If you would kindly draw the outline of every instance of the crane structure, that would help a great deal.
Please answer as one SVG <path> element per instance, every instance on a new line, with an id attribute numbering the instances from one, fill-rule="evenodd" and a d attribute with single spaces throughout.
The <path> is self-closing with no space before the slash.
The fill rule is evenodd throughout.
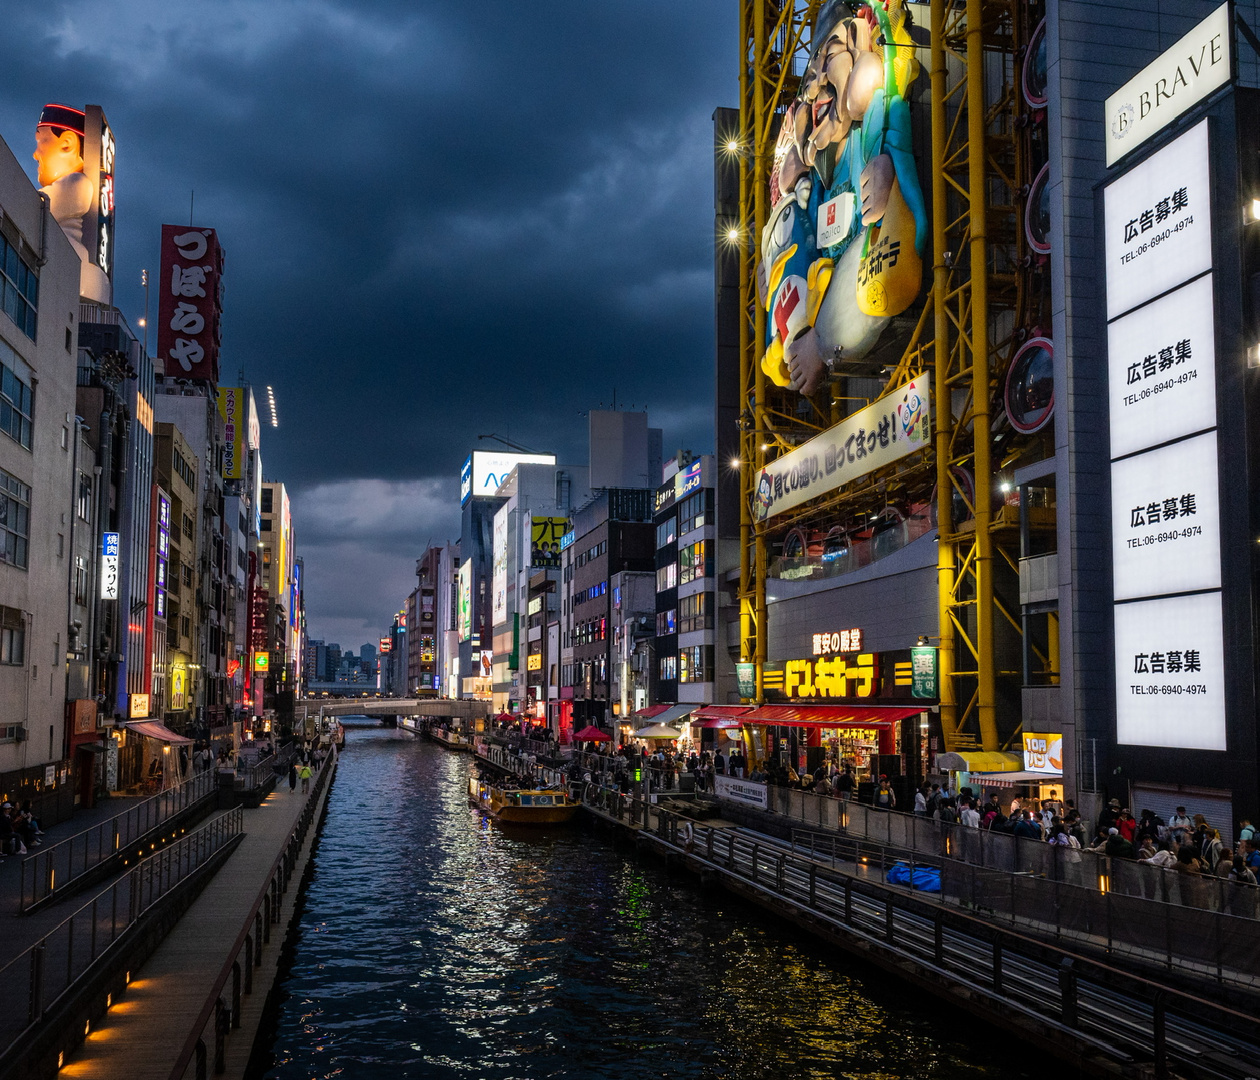
<path id="1" fill-rule="evenodd" d="M 1041 16 L 1038 4 L 1008 0 L 938 0 L 909 7 L 918 30 L 915 49 L 929 76 L 912 105 L 917 117 L 930 117 L 930 158 L 923 177 L 930 218 L 930 290 L 893 330 L 898 349 L 877 371 L 837 368 L 822 393 L 804 396 L 776 385 L 761 368 L 768 318 L 757 285 L 762 234 L 771 213 L 769 183 L 779 129 L 798 92 L 814 45 L 810 32 L 823 0 L 741 0 L 740 131 L 739 154 L 740 352 L 740 660 L 755 667 L 754 702 L 762 703 L 767 631 L 766 577 L 774 550 L 791 530 L 855 530 L 896 506 L 926 508 L 938 530 L 938 666 L 941 728 L 947 750 L 1001 750 L 1019 738 L 1021 687 L 1029 682 L 1057 682 L 1057 613 L 1031 624 L 1020 608 L 1019 563 L 1031 532 L 1053 535 L 1053 512 L 1030 514 L 1013 488 L 1014 468 L 1054 457 L 1053 425 L 1029 432 L 1010 422 L 1003 399 L 1011 363 L 1027 341 L 1049 334 L 1048 248 L 1032 250 L 1025 225 L 1027 199 L 1045 157 L 1045 113 L 1020 92 L 1024 64 L 1037 60 L 1029 46 Z M 752 505 L 764 465 L 831 426 L 859 406 L 923 371 L 932 373 L 934 431 L 931 449 L 858 478 L 770 521 L 756 521 Z"/>

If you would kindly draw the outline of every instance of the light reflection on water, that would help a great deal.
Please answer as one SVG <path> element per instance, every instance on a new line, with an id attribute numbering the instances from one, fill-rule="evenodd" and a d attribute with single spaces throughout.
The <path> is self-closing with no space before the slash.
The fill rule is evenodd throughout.
<path id="1" fill-rule="evenodd" d="M 395 732 L 351 731 L 333 792 L 275 1043 L 274 1079 L 475 1077 L 490 1080 L 681 1077 L 886 1080 L 895 1077 L 1024 1080 L 1017 1048 L 961 1014 L 942 1013 L 932 998 L 870 972 L 854 975 L 844 953 L 776 924 L 772 915 L 719 893 L 703 894 L 693 884 L 579 829 L 504 831 L 466 805 L 468 758 Z"/>

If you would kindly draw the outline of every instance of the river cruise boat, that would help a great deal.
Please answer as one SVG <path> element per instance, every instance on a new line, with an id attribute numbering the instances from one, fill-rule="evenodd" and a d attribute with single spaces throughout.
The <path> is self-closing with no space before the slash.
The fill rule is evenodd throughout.
<path id="1" fill-rule="evenodd" d="M 549 825 L 567 823 L 574 817 L 580 805 L 561 790 L 522 789 L 509 786 L 500 787 L 497 783 L 472 777 L 469 782 L 469 803 L 504 823 Z"/>
<path id="2" fill-rule="evenodd" d="M 430 727 L 427 732 L 429 738 L 443 745 L 449 749 L 461 752 L 471 753 L 473 748 L 471 743 L 466 737 L 459 733 L 436 727 Z"/>

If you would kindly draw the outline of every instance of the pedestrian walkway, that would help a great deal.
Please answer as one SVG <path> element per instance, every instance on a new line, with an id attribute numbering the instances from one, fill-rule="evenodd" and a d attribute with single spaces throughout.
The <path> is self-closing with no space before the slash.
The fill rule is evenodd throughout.
<path id="1" fill-rule="evenodd" d="M 261 890 L 269 879 L 277 857 L 288 840 L 308 797 L 282 783 L 258 808 L 245 811 L 245 839 L 131 981 L 126 992 L 68 1062 L 58 1076 L 111 1080 L 166 1080 L 215 983 Z M 274 938 L 255 977 L 264 992 L 254 994 L 259 1010 L 279 952 L 279 942 Z M 282 934 L 298 890 L 292 887 L 286 896 L 277 935 Z M 244 1059 L 229 1074 L 241 1075 Z M 328 784 L 321 786 L 319 798 L 327 798 Z M 235 1039 L 230 1046 L 239 1053 L 237 1044 L 251 1041 Z M 308 835 L 308 848 L 315 835 L 313 828 Z"/>
<path id="2" fill-rule="evenodd" d="M 49 931 L 62 922 L 77 905 L 73 900 L 68 907 L 57 903 L 31 916 L 19 916 L 21 896 L 21 864 L 26 856 L 10 856 L 0 859 L 0 919 L 5 927 L 5 933 L 0 936 L 0 968 L 41 940 Z M 114 797 L 102 800 L 92 809 L 77 810 L 71 818 L 45 830 L 41 838 L 42 846 L 31 849 L 28 854 L 43 850 L 108 820 L 145 800 L 148 796 Z"/>

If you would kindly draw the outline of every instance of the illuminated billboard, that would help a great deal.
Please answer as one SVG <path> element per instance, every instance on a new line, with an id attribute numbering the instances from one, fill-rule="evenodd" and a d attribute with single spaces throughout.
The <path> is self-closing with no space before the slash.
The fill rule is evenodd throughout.
<path id="1" fill-rule="evenodd" d="M 35 150 L 39 188 L 48 198 L 49 211 L 81 259 L 80 296 L 105 304 L 112 304 L 112 274 L 114 254 L 115 201 L 114 182 L 115 145 L 113 133 L 100 107 L 90 105 L 84 110 L 61 104 L 48 104 L 43 107 L 36 129 Z"/>
<path id="2" fill-rule="evenodd" d="M 909 95 L 920 69 L 902 0 L 856 9 L 841 3 L 823 4 L 812 31 L 813 50 L 800 82 L 800 91 L 782 119 L 769 180 L 771 212 L 761 237 L 757 279 L 759 300 L 768 314 L 762 366 L 768 379 L 806 395 L 821 389 L 837 358 L 860 360 L 872 352 L 891 319 L 905 311 L 919 297 L 923 283 L 923 256 L 928 236 L 927 214 L 914 152 Z"/>
<path id="3" fill-rule="evenodd" d="M 568 530 L 568 519 L 563 517 L 533 517 L 531 521 L 531 554 L 530 565 L 535 568 L 558 568 L 560 564 L 561 540 Z"/>
<path id="4" fill-rule="evenodd" d="M 240 387 L 220 387 L 218 394 L 219 412 L 224 421 L 224 449 L 222 475 L 224 480 L 237 480 L 243 477 L 247 424 L 245 402 L 246 392 Z"/>
<path id="5" fill-rule="evenodd" d="M 219 370 L 218 356 L 221 336 L 221 312 L 223 255 L 214 229 L 162 225 L 158 291 L 158 350 L 167 378 L 180 377 L 217 383 Z"/>
<path id="6" fill-rule="evenodd" d="M 460 565 L 458 573 L 457 604 L 457 625 L 458 639 L 462 642 L 470 639 L 472 634 L 472 567 L 471 560 L 467 560 Z"/>
<path id="7" fill-rule="evenodd" d="M 555 465 L 556 457 L 550 454 L 530 454 L 503 452 L 490 452 L 477 450 L 466 461 L 461 472 L 461 506 L 473 497 L 494 497 L 500 486 L 517 464 L 538 464 Z"/>
<path id="8" fill-rule="evenodd" d="M 508 574 L 507 570 L 508 552 L 508 511 L 505 506 L 495 514 L 493 526 L 492 573 L 492 624 L 497 625 L 504 622 L 507 617 L 506 595 Z"/>

